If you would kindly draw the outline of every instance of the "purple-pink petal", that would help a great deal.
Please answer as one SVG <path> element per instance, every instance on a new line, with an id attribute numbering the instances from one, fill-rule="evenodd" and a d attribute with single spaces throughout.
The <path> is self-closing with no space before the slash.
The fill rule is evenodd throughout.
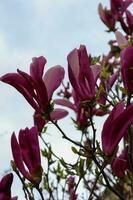
<path id="1" fill-rule="evenodd" d="M 122 103 L 120 103 L 116 105 L 116 106 L 112 111 L 107 119 L 104 124 L 102 134 L 102 144 L 103 150 L 106 155 L 111 155 L 118 145 L 121 139 L 127 134 L 127 130 L 129 126 L 133 123 L 133 104 L 128 107 L 127 109 L 123 110 L 123 106 Z"/>
<path id="2" fill-rule="evenodd" d="M 83 86 L 83 85 L 86 87 L 82 87 L 83 90 L 87 92 L 86 95 L 88 95 L 88 97 L 92 95 L 93 97 L 95 94 L 95 85 L 93 73 L 91 68 L 90 67 L 90 63 L 86 48 L 84 45 L 81 45 L 79 51 L 78 50 L 79 56 L 80 69 L 79 76 L 79 84 Z M 88 92 L 87 91 L 88 89 Z"/>
<path id="3" fill-rule="evenodd" d="M 52 112 L 50 114 L 50 118 L 53 120 L 59 120 L 67 116 L 68 114 L 68 112 L 66 110 L 57 108 L 58 109 L 56 109 Z"/>
<path id="4" fill-rule="evenodd" d="M 10 198 L 11 194 L 11 187 L 13 180 L 13 174 L 11 173 L 6 175 L 5 175 L 0 182 L 0 194 L 3 190 L 3 192 L 7 192 L 6 193 Z"/>
<path id="5" fill-rule="evenodd" d="M 23 130 L 20 130 L 19 135 L 19 142 L 21 149 L 24 161 L 28 168 L 31 174 L 32 172 L 36 167 L 40 165 L 41 161 L 40 156 L 40 152 L 38 138 L 38 134 L 37 127 L 33 127 L 30 129 L 27 128 Z"/>
<path id="6" fill-rule="evenodd" d="M 129 163 L 128 152 L 128 146 L 125 147 L 125 148 L 119 156 L 114 159 L 111 165 L 113 173 L 120 178 L 123 178 L 125 176 L 125 172 L 130 169 Z"/>
<path id="7" fill-rule="evenodd" d="M 79 75 L 80 68 L 79 64 L 78 51 L 79 50 L 75 49 L 71 51 L 67 57 L 69 67 L 70 67 L 74 77 L 77 79 Z"/>
<path id="8" fill-rule="evenodd" d="M 43 78 L 43 80 L 47 90 L 48 98 L 50 100 L 52 96 L 54 91 L 59 87 L 61 83 L 64 78 L 65 71 L 64 71 L 63 67 L 59 66 L 55 66 L 51 68 L 50 68 L 45 74 Z"/>
<path id="9" fill-rule="evenodd" d="M 29 173 L 26 171 L 23 161 L 22 153 L 19 145 L 16 138 L 15 134 L 13 132 L 11 139 L 11 144 L 12 152 L 15 163 L 17 167 L 20 171 L 24 177 L 26 177 L 30 182 L 32 179 Z"/>
<path id="10" fill-rule="evenodd" d="M 122 77 L 124 85 L 124 86 L 128 91 L 132 93 L 133 91 L 133 66 L 132 68 L 133 62 L 133 47 L 129 47 L 125 49 L 121 52 L 120 58 L 121 58 L 122 73 Z"/>
<path id="11" fill-rule="evenodd" d="M 55 104 L 67 107 L 73 110 L 75 110 L 75 107 L 73 103 L 72 103 L 67 99 L 55 99 L 54 102 Z"/>
<path id="12" fill-rule="evenodd" d="M 128 40 L 124 37 L 122 33 L 118 31 L 116 31 L 115 34 L 116 39 L 119 47 L 122 48 L 126 47 L 127 45 L 128 47 Z"/>
<path id="13" fill-rule="evenodd" d="M 18 90 L 25 98 L 34 109 L 37 110 L 39 109 L 37 104 L 33 98 L 33 97 L 29 91 L 29 85 L 27 81 L 19 74 L 15 73 L 9 73 L 5 75 L 0 78 L 0 80 L 12 86 Z M 32 92 L 32 87 L 31 90 Z"/>
<path id="14" fill-rule="evenodd" d="M 32 78 L 36 80 L 40 80 L 42 78 L 44 70 L 44 67 L 47 61 L 46 60 L 43 56 L 39 56 L 41 57 L 35 57 L 31 60 L 33 61 L 30 66 L 30 74 Z"/>
<path id="15" fill-rule="evenodd" d="M 111 89 L 118 77 L 118 72 L 114 73 L 109 79 L 109 89 Z"/>
<path id="16" fill-rule="evenodd" d="M 95 84 L 96 82 L 99 77 L 101 70 L 101 66 L 99 65 L 91 65 L 90 67 L 92 71 L 94 79 Z"/>
<path id="17" fill-rule="evenodd" d="M 126 12 L 127 21 L 128 25 L 132 32 L 133 30 L 133 15 L 128 9 Z"/>

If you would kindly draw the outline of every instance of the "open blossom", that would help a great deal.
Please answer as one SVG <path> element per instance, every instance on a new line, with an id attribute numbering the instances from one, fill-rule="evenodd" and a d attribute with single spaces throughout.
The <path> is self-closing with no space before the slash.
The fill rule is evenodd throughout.
<path id="1" fill-rule="evenodd" d="M 128 128 L 133 122 L 133 104 L 131 104 L 128 108 L 124 109 L 124 104 L 125 103 L 121 102 L 116 105 L 115 106 L 106 120 L 103 127 L 102 134 L 102 146 L 104 153 L 108 156 L 112 155 L 115 150 L 117 147 L 120 141 L 127 133 Z"/>
<path id="2" fill-rule="evenodd" d="M 127 90 L 129 93 L 133 93 L 133 47 L 129 47 L 124 49 L 121 51 L 120 59 L 121 57 L 121 64 L 122 78 L 124 86 Z"/>
<path id="3" fill-rule="evenodd" d="M 122 152 L 118 157 L 114 159 L 111 166 L 112 166 L 112 170 L 114 174 L 120 178 L 123 178 L 125 176 L 125 172 L 130 169 L 128 154 L 128 146 L 126 146 L 124 150 Z"/>
<path id="4" fill-rule="evenodd" d="M 30 129 L 26 128 L 27 129 L 20 130 L 19 135 L 19 143 L 14 133 L 12 134 L 11 141 L 11 147 L 14 160 L 15 163 L 17 168 L 18 168 L 22 175 L 31 182 L 38 184 L 39 184 L 42 178 L 42 169 L 41 164 L 40 151 L 38 137 L 38 133 L 37 126 L 36 128 L 35 126 Z M 25 167 L 26 165 L 27 169 Z"/>
<path id="5" fill-rule="evenodd" d="M 15 197 L 11 197 L 11 187 L 13 180 L 13 175 L 14 174 L 10 173 L 6 175 L 1 179 L 0 184 L 0 200 L 16 200 L 19 198 Z"/>
<path id="6" fill-rule="evenodd" d="M 68 58 L 67 56 L 68 62 L 68 69 L 69 79 L 73 88 L 81 100 L 90 100 L 94 99 L 96 90 L 96 82 L 100 73 L 101 69 L 101 66 L 97 65 L 95 65 L 91 66 L 90 63 L 89 56 L 88 58 L 86 47 L 83 45 L 81 45 L 79 49 L 75 49 L 69 53 Z"/>
<path id="7" fill-rule="evenodd" d="M 52 114 L 52 109 L 50 103 L 53 93 L 60 85 L 64 77 L 64 70 L 61 66 L 57 66 L 51 67 L 44 75 L 44 67 L 46 63 L 46 59 L 42 56 L 37 58 L 37 57 L 33 58 L 33 61 L 30 66 L 30 75 L 18 69 L 16 73 L 9 73 L 3 76 L 2 76 L 0 80 L 8 84 L 9 84 L 18 90 L 25 98 L 35 111 L 34 118 L 35 125 L 37 125 L 42 128 L 42 127 L 49 119 L 51 112 Z M 67 111 L 61 109 L 60 111 L 58 108 L 58 113 L 59 115 L 54 116 L 53 120 L 57 120 L 67 115 Z"/>

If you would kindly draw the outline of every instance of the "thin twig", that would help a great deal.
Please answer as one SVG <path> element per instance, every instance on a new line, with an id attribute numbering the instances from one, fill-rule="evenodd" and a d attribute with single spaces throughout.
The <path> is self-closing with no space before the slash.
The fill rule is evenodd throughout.
<path id="1" fill-rule="evenodd" d="M 117 196 L 118 196 L 120 200 L 124 200 L 126 199 L 122 197 L 120 193 L 113 188 L 110 184 L 104 171 L 105 170 L 102 170 L 102 174 L 106 183 L 108 188 Z M 99 163 L 95 157 L 92 158 L 95 163 L 98 167 L 100 170 L 102 167 Z"/>

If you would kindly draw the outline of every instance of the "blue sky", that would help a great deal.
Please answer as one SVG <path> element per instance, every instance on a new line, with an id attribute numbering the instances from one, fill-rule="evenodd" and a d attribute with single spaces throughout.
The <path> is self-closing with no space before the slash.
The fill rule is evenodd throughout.
<path id="1" fill-rule="evenodd" d="M 30 63 L 32 57 L 42 55 L 47 58 L 47 63 L 46 68 L 59 64 L 63 66 L 67 70 L 67 65 L 66 58 L 68 53 L 74 48 L 78 48 L 80 44 L 85 44 L 89 52 L 93 55 L 100 55 L 106 52 L 108 48 L 107 43 L 110 37 L 110 35 L 105 32 L 106 28 L 102 23 L 99 18 L 97 11 L 98 3 L 101 1 L 95 0 L 30 0 L 26 1 L 22 0 L 2 0 L 0 8 L 0 75 L 10 72 L 15 72 L 17 68 L 28 72 Z M 23 97 L 12 88 L 6 84 L 0 83 L 0 109 L 1 113 L 0 118 L 0 145 L 1 149 L 0 156 L 1 163 L 0 164 L 0 174 L 3 174 L 4 170 L 8 170 L 10 167 L 11 152 L 10 154 L 10 136 L 13 131 L 18 132 L 19 129 L 32 126 L 32 119 L 33 111 Z M 57 152 L 60 153 L 60 148 L 57 143 L 59 137 L 58 133 L 55 133 L 55 137 L 51 137 L 50 142 L 57 148 Z M 70 145 L 63 143 L 67 147 L 62 150 L 62 156 L 66 156 L 66 160 L 70 151 Z M 107 5 L 108 1 L 106 0 L 102 0 L 102 3 Z M 51 131 L 56 132 L 52 128 Z M 68 124 L 70 122 L 67 118 Z"/>

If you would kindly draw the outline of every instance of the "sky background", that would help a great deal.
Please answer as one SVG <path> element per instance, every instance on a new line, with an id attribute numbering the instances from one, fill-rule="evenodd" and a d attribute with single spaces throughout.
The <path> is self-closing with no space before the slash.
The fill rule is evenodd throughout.
<path id="1" fill-rule="evenodd" d="M 67 54 L 74 48 L 78 48 L 82 44 L 86 45 L 89 53 L 90 53 L 94 56 L 101 55 L 107 52 L 108 48 L 107 42 L 111 37 L 111 35 L 105 32 L 106 28 L 102 23 L 99 18 L 97 10 L 99 0 L 30 0 L 26 1 L 22 0 L 1 0 L 0 5 L 0 75 L 10 72 L 15 72 L 17 68 L 27 72 L 29 71 L 29 66 L 31 62 L 31 58 L 43 55 L 47 60 L 46 69 L 52 66 L 59 64 L 63 66 L 67 71 Z M 0 83 L 0 113 L 1 111 L 0 120 L 0 175 L 2 176 L 4 172 L 10 170 L 10 161 L 12 158 L 10 150 L 10 138 L 13 131 L 17 133 L 21 128 L 25 128 L 27 126 L 30 128 L 33 124 L 32 118 L 33 112 L 32 108 L 28 104 L 22 96 L 11 87 L 3 83 Z M 74 157 L 70 157 L 71 153 L 70 145 L 66 141 L 62 142 L 60 134 L 52 127 L 49 131 L 50 134 L 49 139 L 60 156 L 65 156 L 66 160 L 70 161 Z M 71 135 L 72 133 L 74 138 L 77 133 L 71 126 L 70 120 L 67 117 L 66 120 L 60 122 L 61 126 Z M 13 187 L 13 194 L 21 196 L 20 189 L 19 187 L 16 194 L 16 188 L 18 184 L 17 180 Z M 108 0 L 102 0 L 103 5 L 108 5 Z M 99 131 L 100 130 L 102 121 L 98 120 Z M 69 130 L 69 123 L 71 128 Z"/>

